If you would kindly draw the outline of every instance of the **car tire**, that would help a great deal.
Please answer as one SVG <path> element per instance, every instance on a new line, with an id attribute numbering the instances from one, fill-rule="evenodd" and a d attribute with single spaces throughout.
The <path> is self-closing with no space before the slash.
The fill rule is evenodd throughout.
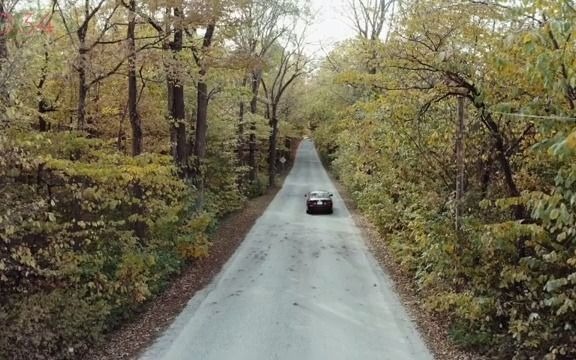
<path id="1" fill-rule="evenodd" d="M 333 209 L 331 209 L 327 212 L 330 214 L 333 214 Z"/>
<path id="2" fill-rule="evenodd" d="M 311 214 L 310 209 L 307 208 L 306 211 L 307 214 L 310 214 L 310 212 Z"/>

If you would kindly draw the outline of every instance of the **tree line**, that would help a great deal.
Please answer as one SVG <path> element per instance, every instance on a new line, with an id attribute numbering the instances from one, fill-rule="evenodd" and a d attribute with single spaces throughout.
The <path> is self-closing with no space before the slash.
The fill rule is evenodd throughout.
<path id="1" fill-rule="evenodd" d="M 576 68 L 574 63 L 576 6 L 573 1 L 443 1 L 435 0 L 401 1 L 361 0 L 349 2 L 350 23 L 357 29 L 357 38 L 344 42 L 328 55 L 299 105 L 314 132 L 323 156 L 353 195 L 360 209 L 375 223 L 400 265 L 412 274 L 425 309 L 448 321 L 450 335 L 455 344 L 497 359 L 573 359 L 576 355 L 574 328 L 576 320 L 575 263 L 576 244 L 574 178 Z"/>
<path id="2" fill-rule="evenodd" d="M 107 334 L 135 314 L 145 301 L 161 291 L 181 268 L 210 252 L 209 234 L 222 216 L 241 207 L 247 199 L 261 194 L 276 183 L 279 153 L 288 156 L 290 141 L 301 134 L 292 105 L 311 61 L 303 52 L 303 29 L 310 18 L 306 3 L 295 0 L 176 1 L 100 0 L 54 0 L 35 8 L 24 2 L 0 0 L 0 34 L 0 300 L 0 358 L 80 358 Z"/>

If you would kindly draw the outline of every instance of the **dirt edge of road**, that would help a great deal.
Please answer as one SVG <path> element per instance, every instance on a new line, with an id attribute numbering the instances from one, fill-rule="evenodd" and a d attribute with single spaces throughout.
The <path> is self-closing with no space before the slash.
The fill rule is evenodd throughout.
<path id="1" fill-rule="evenodd" d="M 368 248 L 381 267 L 383 268 L 394 284 L 394 288 L 410 317 L 414 322 L 427 345 L 436 360 L 484 360 L 485 358 L 476 354 L 464 352 L 451 343 L 448 336 L 448 328 L 446 322 L 422 308 L 412 277 L 397 263 L 387 246 L 375 227 L 357 208 L 355 203 L 342 184 L 328 171 L 329 176 L 335 185 L 345 204 L 352 216 L 354 221 L 363 234 Z"/>
<path id="2" fill-rule="evenodd" d="M 280 189 L 291 169 L 290 165 L 278 179 L 278 185 L 259 197 L 249 200 L 244 208 L 227 216 L 220 221 L 216 230 L 211 236 L 213 243 L 208 257 L 198 260 L 184 269 L 161 294 L 152 300 L 138 316 L 107 336 L 105 344 L 93 350 L 86 356 L 86 360 L 104 360 L 135 359 L 162 334 L 182 311 L 193 296 L 208 285 L 215 277 L 240 245 L 256 221 L 265 211 Z M 292 150 L 294 156 L 296 145 Z"/>

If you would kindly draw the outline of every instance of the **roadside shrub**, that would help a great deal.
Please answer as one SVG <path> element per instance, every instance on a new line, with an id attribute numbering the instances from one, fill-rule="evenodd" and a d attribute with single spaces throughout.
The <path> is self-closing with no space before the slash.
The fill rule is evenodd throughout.
<path id="1" fill-rule="evenodd" d="M 13 359 L 75 358 L 100 339 L 103 333 L 118 325 L 165 285 L 168 279 L 187 262 L 207 254 L 209 245 L 206 233 L 217 215 L 238 206 L 236 200 L 226 199 L 216 205 L 217 211 L 198 214 L 193 211 L 194 193 L 177 175 L 171 157 L 152 154 L 130 157 L 117 153 L 112 144 L 72 134 L 56 134 L 34 135 L 15 133 L 0 138 L 0 230 L 0 357 Z M 218 197 L 227 196 L 224 189 Z"/>
<path id="2" fill-rule="evenodd" d="M 265 194 L 267 189 L 267 178 L 266 176 L 262 174 L 258 174 L 258 176 L 256 180 L 250 184 L 248 185 L 247 192 L 247 197 L 249 198 L 253 198 L 261 196 Z"/>
<path id="3" fill-rule="evenodd" d="M 461 217 L 462 231 L 455 232 L 453 188 L 437 180 L 442 176 L 421 176 L 420 159 L 405 148 L 397 148 L 394 137 L 376 136 L 379 132 L 385 134 L 386 122 L 381 122 L 372 133 L 368 123 L 348 120 L 347 128 L 339 130 L 338 120 L 322 125 L 316 135 L 325 156 L 333 159 L 331 166 L 352 196 L 358 207 L 377 227 L 397 261 L 412 275 L 425 309 L 437 314 L 450 322 L 449 333 L 454 342 L 463 348 L 487 354 L 490 358 L 564 360 L 576 358 L 576 316 L 576 167 L 573 162 L 575 145 L 561 139 L 552 146 L 553 157 L 546 171 L 557 173 L 554 183 L 549 184 L 522 172 L 528 188 L 540 188 L 543 192 L 527 191 L 520 197 L 507 198 L 500 183 L 494 184 L 492 192 L 483 194 L 475 191 L 475 183 L 468 184 L 469 189 L 463 202 L 466 206 Z M 523 205 L 532 215 L 522 221 L 510 220 L 513 206 Z M 533 155 L 535 165 L 544 168 L 543 155 Z M 349 134 L 364 131 L 364 144 Z M 338 148 L 328 148 L 330 143 L 338 143 Z M 442 169 L 425 169 L 431 174 Z"/>
<path id="4" fill-rule="evenodd" d="M 6 304 L 0 305 L 0 321 L 3 325 L 0 341 L 0 354 L 7 359 L 73 359 L 83 352 L 87 350 L 89 346 L 98 340 L 105 328 L 105 320 L 109 313 L 110 307 L 103 299 L 97 299 L 77 289 L 56 289 L 52 291 L 14 297 Z"/>
<path id="5" fill-rule="evenodd" d="M 474 351 L 480 349 L 486 348 L 492 344 L 493 337 L 491 333 L 487 331 L 483 330 L 479 330 L 469 327 L 469 324 L 463 323 L 453 323 L 449 330 L 449 334 L 456 344 L 464 349 Z"/>

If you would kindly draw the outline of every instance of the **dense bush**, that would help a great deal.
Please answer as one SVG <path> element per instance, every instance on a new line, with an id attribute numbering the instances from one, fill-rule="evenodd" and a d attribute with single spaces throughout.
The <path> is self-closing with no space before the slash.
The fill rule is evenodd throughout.
<path id="1" fill-rule="evenodd" d="M 455 231 L 453 205 L 449 188 L 444 188 L 430 176 L 422 177 L 417 158 L 411 159 L 407 150 L 394 161 L 384 155 L 370 158 L 370 166 L 365 155 L 371 152 L 371 146 L 360 147 L 345 133 L 338 135 L 338 149 L 329 154 L 328 149 L 334 141 L 332 136 L 324 137 L 318 131 L 317 142 L 327 158 L 332 158 L 331 167 L 351 193 L 358 206 L 378 228 L 401 265 L 412 274 L 423 297 L 425 307 L 451 320 L 450 333 L 456 343 L 466 348 L 482 351 L 495 358 L 573 359 L 576 355 L 574 325 L 576 321 L 576 256 L 576 173 L 571 152 L 564 144 L 565 161 L 550 192 L 527 191 L 519 198 L 500 198 L 495 188 L 495 200 L 473 204 L 478 195 L 473 191 L 467 194 L 467 206 L 461 235 Z M 531 210 L 531 221 L 508 221 L 509 209 L 521 203 Z M 384 153 L 392 138 L 387 136 L 373 139 L 369 142 Z M 518 241 L 525 242 L 525 255 L 518 254 Z"/>
<path id="2" fill-rule="evenodd" d="M 487 354 L 490 358 L 523 360 L 532 359 L 563 360 L 576 359 L 576 194 L 574 111 L 576 99 L 574 56 L 574 8 L 567 2 L 521 2 L 502 6 L 493 2 L 455 2 L 449 6 L 440 0 L 409 1 L 385 41 L 378 42 L 351 41 L 334 50 L 307 90 L 310 95 L 304 103 L 319 148 L 364 213 L 375 223 L 398 262 L 413 276 L 424 307 L 448 320 L 451 338 L 461 346 Z M 458 138 L 465 142 L 463 157 L 458 157 Z M 328 115 L 317 119 L 318 112 Z M 456 179 L 463 179 L 459 188 Z"/>
<path id="3" fill-rule="evenodd" d="M 169 277 L 180 269 L 185 262 L 207 254 L 209 244 L 206 232 L 214 222 L 216 211 L 221 214 L 239 206 L 240 196 L 213 202 L 212 212 L 195 213 L 191 206 L 194 202 L 194 191 L 178 177 L 170 157 L 150 154 L 133 157 L 121 155 L 108 143 L 71 134 L 32 135 L 15 132 L 0 138 L 0 274 L 0 352 L 2 358 L 73 358 L 99 339 L 103 333 L 116 325 L 162 287 Z M 234 191 L 220 191 L 214 198 L 233 195 Z"/>

